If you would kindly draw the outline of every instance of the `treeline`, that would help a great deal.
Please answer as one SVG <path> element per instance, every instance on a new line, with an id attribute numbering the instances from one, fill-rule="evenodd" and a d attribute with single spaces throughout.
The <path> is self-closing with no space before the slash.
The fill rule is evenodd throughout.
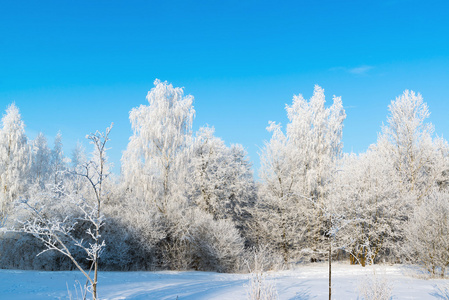
<path id="1" fill-rule="evenodd" d="M 183 90 L 156 79 L 155 86 L 147 95 L 148 104 L 133 109 L 129 114 L 133 132 L 122 158 L 120 175 L 109 174 L 107 158 L 97 144 L 89 155 L 79 144 L 70 155 L 63 154 L 62 137 L 58 134 L 51 149 L 42 132 L 33 142 L 27 139 L 18 108 L 11 104 L 2 119 L 0 134 L 0 221 L 0 267 L 7 268 L 61 270 L 74 268 L 73 260 L 62 251 L 44 251 L 65 245 L 72 256 L 87 270 L 91 265 L 87 246 L 104 242 L 105 247 L 98 247 L 100 269 L 117 270 L 191 269 L 230 272 L 253 268 L 255 256 L 265 269 L 305 262 L 325 260 L 330 248 L 334 257 L 363 265 L 385 261 L 401 263 L 410 262 L 421 264 L 434 274 L 443 275 L 449 260 L 449 147 L 445 139 L 435 136 L 433 126 L 425 121 L 430 113 L 420 94 L 406 91 L 390 103 L 388 123 L 382 129 L 377 141 L 363 154 L 343 154 L 341 140 L 345 113 L 340 97 L 334 97 L 332 105 L 325 107 L 324 90 L 316 86 L 312 97 L 308 101 L 299 94 L 286 108 L 289 121 L 285 129 L 271 121 L 267 129 L 273 134 L 261 151 L 260 182 L 255 182 L 250 161 L 242 145 L 226 146 L 223 140 L 214 136 L 214 128 L 204 127 L 192 133 L 194 114 L 193 97 L 184 95 Z M 50 224 L 56 224 L 65 230 L 52 237 Z M 98 216 L 87 218 L 85 207 L 93 207 Z M 99 234 L 93 234 L 91 226 L 97 224 Z"/>

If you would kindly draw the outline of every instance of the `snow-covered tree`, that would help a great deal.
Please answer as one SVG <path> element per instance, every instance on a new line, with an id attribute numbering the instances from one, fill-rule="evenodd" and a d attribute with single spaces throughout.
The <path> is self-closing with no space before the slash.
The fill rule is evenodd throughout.
<path id="1" fill-rule="evenodd" d="M 44 188 L 45 183 L 48 179 L 50 172 L 50 157 L 51 152 L 47 144 L 47 139 L 43 133 L 39 133 L 36 138 L 33 142 L 32 149 L 32 154 L 31 173 L 32 181 L 41 188 Z"/>
<path id="2" fill-rule="evenodd" d="M 399 196 L 399 181 L 392 167 L 392 163 L 381 151 L 377 146 L 372 146 L 371 150 L 359 155 L 348 155 L 342 160 L 341 169 L 337 177 L 333 192 L 334 196 L 340 199 L 340 205 L 338 209 L 345 217 L 349 224 L 340 231 L 338 237 L 340 244 L 344 245 L 352 263 L 358 263 L 363 266 L 374 263 L 380 254 L 384 254 L 387 248 L 393 258 L 399 252 L 398 243 L 403 237 L 401 227 L 402 221 L 407 215 L 407 210 Z"/>
<path id="3" fill-rule="evenodd" d="M 438 274 L 442 277 L 444 277 L 446 269 L 449 264 L 449 194 L 446 192 L 442 192 L 434 188 L 423 200 L 421 204 L 415 208 L 414 213 L 406 227 L 406 235 L 408 242 L 407 253 L 412 260 L 418 263 L 428 270 L 434 276 Z"/>
<path id="4" fill-rule="evenodd" d="M 192 125 L 194 114 L 192 103 L 193 96 L 184 96 L 183 89 L 174 87 L 170 84 L 156 80 L 155 86 L 147 95 L 149 106 L 143 105 L 131 111 L 130 116 L 133 132 L 127 148 L 122 157 L 122 174 L 124 181 L 125 199 L 131 203 L 137 203 L 142 208 L 132 217 L 126 219 L 132 223 L 150 215 L 153 220 L 144 222 L 150 228 L 144 228 L 139 224 L 132 225 L 140 232 L 147 231 L 143 238 L 154 248 L 150 250 L 158 260 L 160 266 L 171 268 L 191 268 L 205 270 L 228 270 L 235 268 L 237 259 L 243 248 L 243 243 L 235 224 L 242 225 L 243 208 L 249 202 L 245 188 L 251 191 L 250 166 L 243 148 L 236 146 L 227 148 L 222 141 L 214 137 L 211 131 L 202 130 L 194 141 L 192 134 Z M 224 254 L 228 248 L 231 252 Z"/>
<path id="5" fill-rule="evenodd" d="M 63 152 L 62 135 L 59 131 L 55 138 L 54 143 L 54 147 L 51 152 L 50 166 L 53 184 L 56 184 L 61 181 L 62 177 L 62 174 L 65 172 L 66 168 L 64 153 Z"/>
<path id="6" fill-rule="evenodd" d="M 69 168 L 69 174 L 68 179 L 65 185 L 72 193 L 79 194 L 86 194 L 87 192 L 83 181 L 84 181 L 82 177 L 76 175 L 79 170 L 83 168 L 88 161 L 83 144 L 78 141 L 71 154 L 71 160 Z"/>
<path id="7" fill-rule="evenodd" d="M 244 242 L 238 231 L 232 222 L 227 219 L 214 220 L 212 215 L 196 207 L 188 207 L 170 212 L 172 225 L 169 232 L 170 236 L 173 240 L 169 242 L 165 239 L 162 244 L 165 251 L 162 252 L 163 259 L 162 263 L 167 267 L 174 269 L 192 269 L 206 271 L 210 270 L 222 272 L 229 272 L 237 270 L 241 258 L 243 253 Z"/>
<path id="8" fill-rule="evenodd" d="M 414 211 L 436 186 L 444 186 L 448 179 L 448 147 L 445 140 L 434 136 L 434 129 L 432 124 L 425 121 L 430 115 L 427 104 L 423 100 L 422 96 L 412 91 L 407 91 L 393 100 L 389 106 L 388 124 L 382 128 L 382 132 L 379 136 L 377 144 L 372 146 L 372 153 L 367 156 L 373 161 L 368 165 L 369 169 L 362 167 L 358 169 L 373 170 L 360 175 L 366 183 L 358 186 L 359 192 L 365 195 L 361 202 L 365 207 L 365 212 L 361 214 L 372 221 L 363 224 L 364 232 L 360 237 L 364 236 L 365 242 L 360 241 L 359 249 L 363 249 L 364 253 L 369 249 L 373 250 L 383 248 L 389 256 L 398 259 L 400 255 L 405 258 L 408 253 L 400 253 L 400 249 L 404 248 L 406 242 L 405 233 L 409 219 L 414 215 Z M 375 257 L 377 252 L 371 252 L 371 257 Z M 348 184 L 354 186 L 354 180 Z M 371 232 L 368 236 L 364 235 L 369 231 Z M 370 212 L 371 218 L 366 213 Z M 382 224 L 382 228 L 377 227 Z"/>
<path id="9" fill-rule="evenodd" d="M 342 163 L 342 169 L 339 173 L 337 188 L 334 193 L 340 195 L 347 218 L 352 220 L 351 224 L 340 237 L 345 241 L 353 262 L 357 262 L 363 265 L 374 262 L 381 257 L 394 261 L 409 256 L 402 251 L 406 246 L 406 233 L 409 219 L 413 216 L 413 212 L 434 188 L 438 186 L 442 188 L 446 185 L 448 173 L 448 144 L 441 138 L 433 138 L 433 125 L 425 122 L 430 113 L 420 94 L 406 91 L 389 105 L 390 113 L 387 126 L 383 126 L 382 132 L 379 136 L 377 144 L 371 146 L 367 152 L 358 156 L 348 156 Z"/>
<path id="10" fill-rule="evenodd" d="M 385 143 L 388 152 L 392 157 L 394 166 L 401 181 L 401 191 L 404 193 L 412 193 L 417 203 L 428 193 L 435 181 L 435 177 L 439 175 L 433 167 L 433 162 L 434 150 L 432 137 L 434 130 L 433 124 L 425 122 L 430 114 L 427 104 L 423 100 L 421 94 L 406 90 L 402 95 L 397 97 L 389 106 L 389 110 L 388 125 L 383 127 L 380 139 L 386 139 L 378 142 Z"/>
<path id="11" fill-rule="evenodd" d="M 273 132 L 272 139 L 266 143 L 261 155 L 262 166 L 260 176 L 263 181 L 262 190 L 264 197 L 263 208 L 273 212 L 276 217 L 270 216 L 265 217 L 271 224 L 271 232 L 276 232 L 279 236 L 273 239 L 284 253 L 285 261 L 289 259 L 291 250 L 309 249 L 314 252 L 318 250 L 323 231 L 324 219 L 321 210 L 316 208 L 326 205 L 330 184 L 335 174 L 338 159 L 342 148 L 341 138 L 345 114 L 340 97 L 334 97 L 334 103 L 326 109 L 324 91 L 320 86 L 315 86 L 313 95 L 309 101 L 305 100 L 302 95 L 294 96 L 292 106 L 286 105 L 287 115 L 290 122 L 287 126 L 286 133 L 282 132 L 280 125 L 271 122 L 267 129 Z"/>
<path id="12" fill-rule="evenodd" d="M 87 159 L 85 151 L 85 149 L 82 143 L 78 142 L 77 143 L 75 147 L 72 152 L 71 159 L 71 168 L 74 169 L 75 169 L 81 166 L 86 163 Z"/>
<path id="13" fill-rule="evenodd" d="M 25 192 L 28 184 L 28 177 L 30 165 L 30 151 L 25 133 L 25 126 L 22 120 L 18 109 L 14 103 L 7 108 L 6 113 L 2 119 L 2 127 L 0 131 L 0 224 L 6 215 L 11 203 L 16 200 Z"/>
<path id="14" fill-rule="evenodd" d="M 186 157 L 185 152 L 190 142 L 194 110 L 192 104 L 193 96 L 184 96 L 183 88 L 175 88 L 166 82 L 155 80 L 155 87 L 148 92 L 147 98 L 149 105 L 143 105 L 130 111 L 130 119 L 133 131 L 127 148 L 122 157 L 122 173 L 127 189 L 135 195 L 146 199 L 156 204 L 161 212 L 166 211 L 169 200 L 175 193 L 176 187 L 181 173 L 186 166 Z"/>
<path id="15" fill-rule="evenodd" d="M 191 157 L 189 164 L 189 176 L 187 176 L 188 191 L 189 197 L 193 203 L 203 210 L 209 213 L 217 219 L 224 219 L 228 218 L 235 222 L 237 226 L 241 229 L 250 216 L 248 212 L 254 204 L 255 198 L 255 185 L 250 163 L 246 156 L 246 152 L 241 145 L 232 145 L 230 148 L 226 147 L 223 141 L 213 135 L 215 129 L 211 128 L 203 127 L 197 133 L 193 143 Z"/>
<path id="16" fill-rule="evenodd" d="M 310 205 L 306 199 L 301 197 L 296 197 L 294 187 L 297 182 L 300 178 L 296 168 L 296 160 L 292 150 L 292 145 L 282 131 L 280 125 L 271 122 L 267 129 L 272 132 L 272 137 L 270 141 L 266 143 L 260 157 L 261 161 L 260 177 L 263 181 L 260 186 L 259 191 L 259 199 L 256 212 L 258 223 L 255 225 L 259 243 L 273 245 L 275 249 L 282 253 L 284 258 L 284 262 L 288 262 L 292 254 L 298 256 L 298 252 L 305 246 L 305 238 L 310 226 L 307 215 L 300 211 L 305 207 L 310 210 Z"/>

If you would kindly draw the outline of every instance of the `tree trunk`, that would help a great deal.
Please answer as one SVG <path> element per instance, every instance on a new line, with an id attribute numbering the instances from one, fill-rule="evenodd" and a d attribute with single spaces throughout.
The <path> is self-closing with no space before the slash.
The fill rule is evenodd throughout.
<path id="1" fill-rule="evenodd" d="M 93 300 L 97 300 L 97 286 L 96 281 L 92 286 L 92 292 Z"/>
<path id="2" fill-rule="evenodd" d="M 366 250 L 364 246 L 363 249 L 359 255 L 359 260 L 362 267 L 365 267 L 366 265 Z"/>
<path id="3" fill-rule="evenodd" d="M 349 259 L 350 259 L 350 263 L 351 265 L 355 265 L 356 263 L 356 259 L 354 255 L 355 254 L 350 254 Z"/>
<path id="4" fill-rule="evenodd" d="M 94 265 L 94 281 L 92 285 L 92 292 L 93 300 L 97 300 L 97 289 L 98 271 L 98 257 L 96 254 Z"/>

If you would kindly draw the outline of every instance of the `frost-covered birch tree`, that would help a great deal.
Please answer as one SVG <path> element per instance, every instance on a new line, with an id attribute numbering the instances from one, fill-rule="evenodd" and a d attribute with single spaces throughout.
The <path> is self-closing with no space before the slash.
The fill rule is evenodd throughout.
<path id="1" fill-rule="evenodd" d="M 273 245 L 276 250 L 282 253 L 285 262 L 289 262 L 293 251 L 296 257 L 299 250 L 303 248 L 305 240 L 305 236 L 309 227 L 309 223 L 307 217 L 300 212 L 300 207 L 308 206 L 304 199 L 295 197 L 294 184 L 300 179 L 297 173 L 295 158 L 291 149 L 292 145 L 282 131 L 280 125 L 271 122 L 267 129 L 272 132 L 272 137 L 270 141 L 266 143 L 261 154 L 261 164 L 260 177 L 263 181 L 259 190 L 259 199 L 257 207 L 257 223 L 256 228 L 259 230 L 257 239 L 262 243 Z M 301 200 L 301 205 L 296 202 Z"/>
<path id="2" fill-rule="evenodd" d="M 148 92 L 147 98 L 149 105 L 143 105 L 130 111 L 130 119 L 133 131 L 127 148 L 122 157 L 122 172 L 126 187 L 131 192 L 156 204 L 160 212 L 165 212 L 171 198 L 175 193 L 180 174 L 186 166 L 186 157 L 185 153 L 191 139 L 191 134 L 194 111 L 192 104 L 193 96 L 184 96 L 183 88 L 175 88 L 166 82 L 155 80 L 155 87 Z"/>
<path id="3" fill-rule="evenodd" d="M 186 256 L 186 240 L 182 240 L 187 230 L 187 225 L 183 222 L 187 207 L 185 182 L 189 150 L 192 136 L 192 125 L 194 113 L 192 96 L 184 96 L 183 88 L 176 88 L 166 82 L 155 80 L 154 87 L 149 91 L 147 96 L 148 104 L 132 109 L 130 113 L 130 118 L 133 134 L 130 138 L 128 145 L 122 156 L 122 172 L 125 194 L 133 202 L 139 202 L 141 207 L 146 209 L 137 214 L 144 216 L 152 216 L 152 219 L 145 222 L 147 228 L 141 228 L 140 224 L 133 225 L 144 231 L 148 231 L 152 236 L 145 234 L 142 244 L 155 245 L 154 251 L 158 252 L 159 262 L 163 265 L 172 268 L 181 266 L 176 261 L 182 261 Z M 161 237 L 160 241 L 154 241 L 154 237 Z M 185 260 L 182 265 L 189 265 Z M 133 222 L 140 218 L 132 218 Z M 172 260 L 168 264 L 167 260 Z"/>
<path id="4" fill-rule="evenodd" d="M 266 143 L 261 155 L 262 166 L 260 176 L 263 181 L 262 185 L 264 208 L 274 213 L 276 217 L 267 217 L 272 227 L 270 231 L 278 233 L 279 237 L 272 237 L 284 255 L 285 261 L 289 260 L 291 251 L 308 250 L 313 260 L 317 258 L 315 254 L 319 252 L 325 220 L 319 207 L 326 204 L 329 188 L 336 171 L 337 161 L 341 153 L 342 145 L 341 141 L 343 124 L 345 114 L 340 97 L 334 97 L 332 105 L 326 109 L 324 91 L 320 86 L 315 86 L 313 95 L 308 102 L 302 95 L 294 96 L 292 105 L 286 107 L 289 123 L 284 135 L 279 124 L 271 123 L 268 130 L 273 132 L 272 139 Z"/>
<path id="5" fill-rule="evenodd" d="M 338 174 L 333 194 L 340 199 L 341 206 L 338 208 L 344 215 L 349 224 L 342 229 L 338 237 L 340 244 L 345 246 L 345 250 L 349 253 L 351 263 L 358 263 L 363 266 L 374 263 L 382 253 L 383 255 L 388 248 L 391 254 L 397 254 L 399 250 L 397 242 L 402 239 L 401 230 L 401 220 L 407 216 L 407 210 L 398 196 L 398 181 L 391 164 L 375 145 L 368 152 L 358 155 L 348 155 L 342 160 L 341 170 Z"/>
<path id="6" fill-rule="evenodd" d="M 410 194 L 418 205 L 424 196 L 428 194 L 431 188 L 435 183 L 436 177 L 440 175 L 441 170 L 435 170 L 434 165 L 435 150 L 433 138 L 434 128 L 432 124 L 425 121 L 430 115 L 427 104 L 423 100 L 421 94 L 406 90 L 403 94 L 397 97 L 389 106 L 389 110 L 388 125 L 383 127 L 379 143 L 383 143 L 387 153 L 391 156 L 394 167 L 401 182 L 400 188 L 403 194 Z"/>
<path id="7" fill-rule="evenodd" d="M 443 187 L 448 178 L 447 144 L 445 140 L 434 136 L 434 127 L 430 122 L 426 122 L 430 114 L 428 107 L 420 94 L 407 90 L 389 104 L 388 125 L 383 127 L 377 143 L 374 147 L 378 153 L 380 161 L 384 162 L 390 169 L 389 177 L 383 180 L 389 181 L 390 186 L 396 186 L 396 193 L 389 197 L 393 207 L 400 207 L 400 210 L 391 210 L 395 215 L 390 217 L 390 223 L 399 224 L 391 237 L 394 242 L 387 250 L 393 252 L 398 259 L 399 249 L 405 247 L 407 222 L 414 214 L 414 210 L 420 207 L 421 203 L 431 192 L 437 186 Z M 407 258 L 407 253 L 403 253 Z"/>
<path id="8" fill-rule="evenodd" d="M 408 242 L 407 253 L 410 258 L 425 268 L 428 272 L 434 276 L 438 274 L 443 278 L 449 265 L 449 193 L 441 191 L 437 189 L 433 189 L 423 200 L 419 206 L 415 208 L 414 213 L 407 225 L 405 230 Z"/>
<path id="9" fill-rule="evenodd" d="M 197 139 L 198 144 L 194 144 L 192 134 L 192 125 L 194 113 L 192 96 L 184 96 L 183 88 L 175 88 L 170 84 L 156 80 L 155 86 L 147 95 L 148 105 L 142 105 L 129 113 L 133 131 L 127 148 L 122 157 L 122 172 L 127 199 L 134 198 L 131 202 L 140 202 L 145 211 L 140 211 L 138 215 L 150 215 L 152 219 L 146 222 L 149 226 L 142 229 L 152 234 L 144 234 L 148 245 L 154 245 L 153 251 L 158 259 L 156 263 L 166 268 L 179 269 L 190 268 L 202 270 L 229 270 L 237 266 L 238 258 L 243 249 L 243 242 L 233 222 L 239 216 L 239 201 L 246 201 L 241 193 L 239 176 L 244 177 L 251 173 L 236 169 L 232 171 L 224 165 L 232 160 L 233 166 L 243 168 L 249 165 L 241 148 L 233 147 L 228 150 L 220 141 L 213 139 L 215 146 L 205 145 L 202 149 L 217 149 L 217 156 L 210 159 L 214 170 L 206 169 L 206 173 L 202 172 L 201 155 L 195 157 L 206 137 Z M 190 175 L 199 179 L 202 175 L 204 180 L 193 184 Z M 154 237 L 159 237 L 160 241 L 154 241 Z M 132 222 L 140 218 L 133 218 Z M 215 158 L 219 163 L 215 164 Z"/>
<path id="10" fill-rule="evenodd" d="M 397 261 L 404 257 L 408 257 L 408 245 L 405 244 L 409 219 L 414 215 L 414 211 L 436 186 L 442 188 L 446 186 L 448 165 L 448 150 L 447 143 L 441 138 L 433 138 L 433 125 L 425 122 L 430 113 L 420 94 L 405 91 L 402 95 L 396 98 L 389 107 L 388 125 L 384 126 L 376 144 L 371 146 L 367 152 L 358 156 L 347 157 L 343 162 L 337 192 L 343 200 L 343 208 L 347 213 L 347 217 L 354 221 L 341 236 L 345 241 L 351 254 L 352 262 L 357 262 L 363 265 L 374 262 L 380 258 Z"/>
<path id="11" fill-rule="evenodd" d="M 250 217 L 250 212 L 254 206 L 255 198 L 255 185 L 251 168 L 251 164 L 248 159 L 246 152 L 241 145 L 231 145 L 231 147 L 227 147 L 222 139 L 214 137 L 214 128 L 202 127 L 197 133 L 192 144 L 188 170 L 189 175 L 186 179 L 187 182 L 188 196 L 193 203 L 206 212 L 211 214 L 216 219 L 229 219 L 233 221 L 238 228 L 242 230 L 247 227 Z"/>

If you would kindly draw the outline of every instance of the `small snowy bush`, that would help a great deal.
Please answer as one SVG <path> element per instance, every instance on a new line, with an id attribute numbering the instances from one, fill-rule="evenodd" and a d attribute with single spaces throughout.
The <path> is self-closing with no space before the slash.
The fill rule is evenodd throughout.
<path id="1" fill-rule="evenodd" d="M 265 244 L 254 247 L 246 252 L 245 265 L 248 272 L 253 272 L 258 271 L 263 272 L 271 270 L 281 270 L 285 268 L 284 261 L 282 255 L 275 251 L 268 244 Z"/>
<path id="2" fill-rule="evenodd" d="M 392 285 L 385 276 L 380 276 L 374 271 L 372 275 L 366 275 L 359 284 L 358 289 L 359 287 L 359 295 L 361 299 L 368 300 L 388 300 L 392 299 Z"/>
<path id="3" fill-rule="evenodd" d="M 199 209 L 188 208 L 177 212 L 170 212 L 170 236 L 171 240 L 166 240 L 164 252 L 165 260 L 171 265 L 167 267 L 178 269 L 192 269 L 208 271 L 231 272 L 237 269 L 240 257 L 243 255 L 244 243 L 238 231 L 231 220 L 214 220 L 213 216 Z"/>
<path id="4" fill-rule="evenodd" d="M 275 284 L 271 283 L 266 280 L 266 274 L 259 272 L 255 272 L 250 274 L 249 284 L 247 288 L 248 288 L 248 300 L 274 300 L 278 299 L 278 296 Z"/>

